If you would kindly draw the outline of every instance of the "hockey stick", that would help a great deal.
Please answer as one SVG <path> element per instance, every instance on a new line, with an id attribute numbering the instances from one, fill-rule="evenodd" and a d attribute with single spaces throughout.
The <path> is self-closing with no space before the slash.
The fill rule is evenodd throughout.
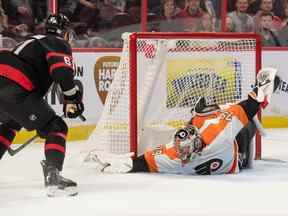
<path id="1" fill-rule="evenodd" d="M 13 156 L 19 152 L 24 148 L 31 143 L 40 136 L 37 134 L 35 135 L 29 139 L 17 148 L 16 149 L 12 149 L 10 146 L 7 150 L 10 156 Z"/>
<path id="2" fill-rule="evenodd" d="M 32 143 L 33 141 L 39 137 L 39 134 L 37 134 L 35 135 L 26 141 L 21 145 L 18 148 L 12 149 L 10 146 L 7 150 L 10 156 L 14 156 L 15 155 L 23 149 L 28 145 Z M 79 116 L 79 117 L 82 121 L 86 121 L 86 118 L 82 115 Z M 63 115 L 60 117 L 62 118 L 65 116 Z"/>

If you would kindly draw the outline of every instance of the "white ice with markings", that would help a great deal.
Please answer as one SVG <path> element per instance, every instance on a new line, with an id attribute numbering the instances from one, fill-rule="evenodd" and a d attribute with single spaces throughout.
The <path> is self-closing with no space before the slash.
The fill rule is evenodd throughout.
<path id="1" fill-rule="evenodd" d="M 83 145 L 82 143 L 67 143 L 67 158 L 63 175 L 78 182 L 79 186 L 79 195 L 74 197 L 62 197 L 50 198 L 46 197 L 43 182 L 42 170 L 39 162 L 43 157 L 43 145 L 35 144 L 29 146 L 14 157 L 6 155 L 0 163 L 0 216 L 17 216 L 54 216 L 58 215 L 75 216 L 93 215 L 97 216 L 116 215 L 146 215 L 174 215 L 179 216 L 186 215 L 207 216 L 205 215 L 234 216 L 254 215 L 269 216 L 288 215 L 288 129 L 267 130 L 268 136 L 263 139 L 263 158 L 267 160 L 257 161 L 254 165 L 254 169 L 244 171 L 236 175 L 208 176 L 186 176 L 151 174 L 100 174 L 87 167 L 83 167 L 76 156 Z"/>

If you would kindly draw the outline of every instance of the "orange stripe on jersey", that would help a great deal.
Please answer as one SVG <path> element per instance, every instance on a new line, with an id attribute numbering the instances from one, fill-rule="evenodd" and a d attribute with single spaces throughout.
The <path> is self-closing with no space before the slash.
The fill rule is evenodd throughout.
<path id="1" fill-rule="evenodd" d="M 68 57 L 72 59 L 73 58 L 69 55 L 63 53 L 55 52 L 49 52 L 48 54 L 47 52 L 46 59 L 47 60 L 52 57 L 60 57 L 58 56 L 63 57 Z"/>
<path id="2" fill-rule="evenodd" d="M 231 168 L 228 172 L 228 174 L 236 173 L 235 172 L 237 167 L 238 161 L 238 145 L 235 139 L 233 149 L 234 152 L 233 155 L 233 163 Z"/>
<path id="3" fill-rule="evenodd" d="M 201 128 L 203 125 L 205 121 L 206 120 L 210 119 L 215 118 L 217 117 L 217 113 L 219 112 L 214 112 L 216 113 L 205 115 L 207 116 L 201 116 L 197 115 L 193 118 L 191 120 L 191 124 L 197 127 L 197 128 Z"/>
<path id="4" fill-rule="evenodd" d="M 49 71 L 50 74 L 52 74 L 55 69 L 62 67 L 68 68 L 73 70 L 72 66 L 65 64 L 67 63 L 60 62 L 58 63 L 56 63 L 50 66 Z"/>
<path id="5" fill-rule="evenodd" d="M 220 118 L 219 123 L 215 124 L 212 124 L 204 130 L 201 134 L 202 139 L 205 144 L 206 145 L 207 145 L 211 144 L 216 137 L 222 132 L 229 122 L 227 120 L 221 119 Z"/>
<path id="6" fill-rule="evenodd" d="M 178 154 L 176 150 L 176 147 L 174 146 L 170 146 L 172 147 L 167 148 L 167 146 L 164 146 L 163 149 L 163 154 L 167 155 L 171 160 L 173 160 L 177 158 L 178 158 Z"/>
<path id="7" fill-rule="evenodd" d="M 244 110 L 241 105 L 235 104 L 237 105 L 232 105 L 226 110 L 234 114 L 234 116 L 235 116 L 241 121 L 243 125 L 246 125 L 248 122 L 248 118 Z"/>
<path id="8" fill-rule="evenodd" d="M 220 121 L 215 124 L 210 124 L 201 134 L 201 136 L 205 144 L 208 145 L 225 129 L 227 125 L 232 119 L 232 117 L 236 117 L 240 120 L 243 125 L 245 125 L 248 123 L 248 119 L 246 114 L 242 107 L 239 105 L 231 105 L 229 108 L 220 112 L 217 112 L 217 115 Z"/>
<path id="9" fill-rule="evenodd" d="M 172 146 L 167 148 L 167 145 L 159 145 L 158 147 L 154 149 L 148 150 L 145 152 L 144 156 L 149 168 L 150 172 L 158 172 L 158 167 L 156 163 L 155 158 L 156 157 L 160 155 L 166 156 L 170 159 L 173 160 L 179 158 L 177 157 L 178 155 L 175 147 L 173 144 Z"/>

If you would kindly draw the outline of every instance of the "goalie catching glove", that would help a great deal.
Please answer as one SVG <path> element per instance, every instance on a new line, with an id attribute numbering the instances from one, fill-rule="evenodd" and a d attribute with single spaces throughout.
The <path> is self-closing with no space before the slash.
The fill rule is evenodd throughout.
<path id="1" fill-rule="evenodd" d="M 82 98 L 83 94 L 76 85 L 75 87 L 67 91 L 63 92 L 64 97 L 63 112 L 65 117 L 72 118 L 76 118 L 82 114 L 84 110 L 84 105 L 82 101 Z"/>

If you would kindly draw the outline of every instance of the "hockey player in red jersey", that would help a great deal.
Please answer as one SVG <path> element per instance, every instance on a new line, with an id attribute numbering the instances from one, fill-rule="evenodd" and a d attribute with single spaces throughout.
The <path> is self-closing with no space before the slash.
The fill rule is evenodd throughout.
<path id="1" fill-rule="evenodd" d="M 62 177 L 59 173 L 62 169 L 65 155 L 66 139 L 68 128 L 66 124 L 61 117 L 60 118 L 43 98 L 49 90 L 50 86 L 54 83 L 59 84 L 63 93 L 64 103 L 63 108 L 64 116 L 70 118 L 75 118 L 81 115 L 84 110 L 84 106 L 82 102 L 82 93 L 78 87 L 74 84 L 74 75 L 71 48 L 67 40 L 69 39 L 69 21 L 65 15 L 60 14 L 48 16 L 46 23 L 46 35 L 35 35 L 22 42 L 11 51 L 4 51 L 0 52 L 0 155 L 0 160 L 4 154 L 12 143 L 16 133 L 23 127 L 29 130 L 36 130 L 39 135 L 46 140 L 44 147 L 46 159 L 40 162 L 43 168 L 45 184 L 48 190 L 47 195 L 52 196 L 59 190 L 68 191 L 70 195 L 77 195 L 76 189 L 77 183 L 69 179 Z"/>
<path id="2" fill-rule="evenodd" d="M 277 70 L 273 68 L 264 68 L 258 72 L 256 87 L 249 94 L 247 99 L 232 105 L 227 105 L 221 108 L 217 104 L 207 105 L 204 97 L 200 99 L 193 110 L 193 115 L 189 122 L 175 133 L 174 138 L 169 144 L 161 145 L 154 149 L 148 149 L 144 154 L 132 160 L 129 156 L 114 156 L 111 154 L 95 154 L 91 153 L 85 160 L 95 161 L 97 169 L 106 172 L 152 172 L 178 174 L 197 174 L 202 175 L 223 174 L 238 173 L 240 169 L 248 168 L 252 157 L 249 151 L 250 143 L 256 131 L 256 127 L 253 122 L 253 118 L 256 114 L 264 101 L 269 100 L 272 94 L 279 84 L 280 80 L 276 74 Z"/>

